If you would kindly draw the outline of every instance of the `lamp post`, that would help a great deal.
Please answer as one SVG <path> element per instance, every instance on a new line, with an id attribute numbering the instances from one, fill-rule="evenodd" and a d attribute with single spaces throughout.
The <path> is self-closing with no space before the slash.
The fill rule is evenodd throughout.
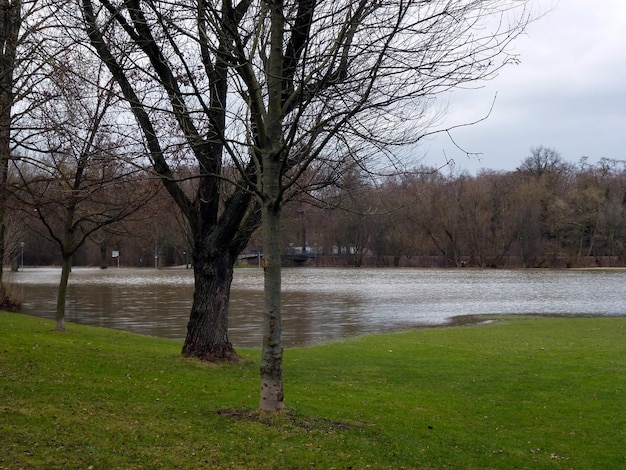
<path id="1" fill-rule="evenodd" d="M 22 272 L 24 269 L 24 250 L 25 242 L 21 241 L 23 242 L 20 242 L 21 252 L 21 260 L 20 262 Z"/>

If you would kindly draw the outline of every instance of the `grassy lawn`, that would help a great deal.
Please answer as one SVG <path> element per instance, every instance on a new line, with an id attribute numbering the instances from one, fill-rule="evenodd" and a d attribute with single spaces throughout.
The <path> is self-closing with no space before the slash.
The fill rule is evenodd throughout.
<path id="1" fill-rule="evenodd" d="M 0 312 L 0 469 L 67 468 L 93 469 L 208 468 L 259 469 L 430 469 L 507 469 L 626 469 L 626 318 L 500 318 L 490 325 L 426 329 L 394 334 L 367 336 L 319 346 L 285 350 L 284 370 L 287 411 L 273 416 L 257 412 L 259 350 L 239 350 L 245 361 L 236 365 L 213 365 L 180 358 L 180 342 L 140 336 L 113 330 L 69 324 L 66 334 L 53 331 L 53 321 Z"/>

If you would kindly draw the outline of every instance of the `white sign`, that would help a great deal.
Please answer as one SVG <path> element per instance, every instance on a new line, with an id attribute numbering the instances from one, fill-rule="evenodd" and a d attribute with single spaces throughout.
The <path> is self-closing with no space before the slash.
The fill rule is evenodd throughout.
<path id="1" fill-rule="evenodd" d="M 119 251 L 112 251 L 112 258 L 118 258 L 120 254 Z"/>

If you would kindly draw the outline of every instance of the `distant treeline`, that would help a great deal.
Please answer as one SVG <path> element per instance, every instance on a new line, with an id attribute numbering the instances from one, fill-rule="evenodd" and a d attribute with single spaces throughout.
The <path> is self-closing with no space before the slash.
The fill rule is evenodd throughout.
<path id="1" fill-rule="evenodd" d="M 592 164 L 584 158 L 576 165 L 564 162 L 555 150 L 538 146 L 515 171 L 503 172 L 484 170 L 475 175 L 424 167 L 393 176 L 372 178 L 354 169 L 346 173 L 337 185 L 312 193 L 296 195 L 286 207 L 282 240 L 287 265 L 337 266 L 510 267 L 578 267 L 626 265 L 626 162 L 608 159 Z M 108 265 L 160 267 L 191 263 L 187 231 L 168 195 L 162 192 L 132 217 L 98 232 L 74 255 L 74 265 Z M 41 265 L 59 264 L 60 253 L 35 220 L 17 220 L 11 257 L 14 265 Z M 253 236 L 245 252 L 250 256 L 243 262 L 258 263 L 259 236 Z M 137 178 L 127 184 L 144 184 Z"/>
<path id="2" fill-rule="evenodd" d="M 322 265 L 458 267 L 466 266 L 489 267 L 535 267 L 626 266 L 626 162 L 606 159 L 591 165 L 585 157 L 576 165 L 565 163 L 554 149 L 539 147 L 513 172 L 480 171 L 477 175 L 450 174 L 431 168 L 420 168 L 414 172 L 371 182 L 355 174 L 318 200 L 327 206 L 298 204 L 290 205 L 292 223 L 285 229 L 285 242 L 298 250 L 304 240 L 321 257 L 313 264 Z"/>

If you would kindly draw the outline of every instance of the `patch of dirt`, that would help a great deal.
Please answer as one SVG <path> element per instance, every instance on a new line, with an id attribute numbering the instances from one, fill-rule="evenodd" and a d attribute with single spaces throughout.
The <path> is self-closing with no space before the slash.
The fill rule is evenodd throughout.
<path id="1" fill-rule="evenodd" d="M 194 359 L 205 363 L 220 364 L 238 364 L 246 361 L 238 355 L 236 353 L 230 342 L 216 345 L 210 351 L 199 351 L 189 348 L 188 350 L 186 345 L 182 352 L 182 356 L 187 358 Z"/>
<path id="2" fill-rule="evenodd" d="M 236 354 L 233 354 L 226 357 L 222 356 L 217 356 L 208 354 L 201 357 L 195 357 L 200 361 L 207 363 L 218 364 L 237 364 L 246 363 L 245 359 L 242 358 Z"/>
<path id="3" fill-rule="evenodd" d="M 224 409 L 212 411 L 217 415 L 227 417 L 236 420 L 257 422 L 269 426 L 284 424 L 290 425 L 299 428 L 308 432 L 314 431 L 331 432 L 338 430 L 344 430 L 357 428 L 361 428 L 361 425 L 336 421 L 324 418 L 302 416 L 296 415 L 287 411 L 282 411 L 274 413 L 263 412 L 258 410 L 242 409 Z"/>

